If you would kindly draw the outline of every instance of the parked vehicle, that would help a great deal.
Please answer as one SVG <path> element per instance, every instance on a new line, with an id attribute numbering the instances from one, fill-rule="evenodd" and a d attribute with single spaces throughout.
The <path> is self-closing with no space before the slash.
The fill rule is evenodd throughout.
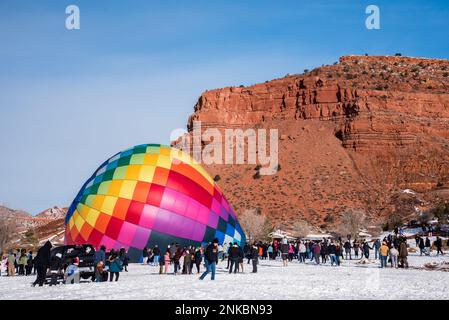
<path id="1" fill-rule="evenodd" d="M 62 280 L 64 277 L 64 273 L 69 264 L 70 260 L 78 257 L 79 261 L 79 270 L 81 279 L 86 279 L 93 278 L 95 273 L 94 259 L 95 251 L 94 247 L 89 244 L 83 245 L 69 245 L 65 246 L 55 247 L 51 250 L 51 259 L 59 253 L 62 255 L 62 267 L 58 275 L 58 280 Z M 51 274 L 49 271 L 45 279 L 49 282 L 51 278 Z"/>

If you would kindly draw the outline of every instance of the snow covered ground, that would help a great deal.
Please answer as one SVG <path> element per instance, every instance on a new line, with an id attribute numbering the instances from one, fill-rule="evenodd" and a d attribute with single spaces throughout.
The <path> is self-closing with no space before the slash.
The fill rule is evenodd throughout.
<path id="1" fill-rule="evenodd" d="M 45 300 L 50 299 L 65 299 L 69 300 L 88 299 L 205 299 L 248 299 L 252 300 L 291 299 L 449 299 L 449 272 L 420 270 L 423 265 L 430 262 L 449 262 L 449 257 L 420 257 L 414 253 L 409 257 L 410 269 L 380 269 L 378 260 L 364 266 L 353 261 L 344 261 L 340 267 L 332 267 L 328 264 L 317 266 L 310 262 L 305 265 L 294 262 L 283 268 L 281 261 L 260 261 L 258 274 L 250 274 L 251 266 L 245 263 L 245 272 L 241 274 L 227 274 L 225 262 L 219 264 L 215 281 L 211 282 L 209 277 L 202 281 L 198 281 L 198 275 L 158 275 L 158 267 L 135 264 L 130 265 L 128 273 L 121 273 L 119 282 L 107 283 L 91 283 L 87 282 L 76 285 L 62 285 L 55 287 L 32 288 L 30 285 L 34 277 L 16 277 L 12 278 L 1 276 L 0 281 L 0 300 L 17 299 Z"/>

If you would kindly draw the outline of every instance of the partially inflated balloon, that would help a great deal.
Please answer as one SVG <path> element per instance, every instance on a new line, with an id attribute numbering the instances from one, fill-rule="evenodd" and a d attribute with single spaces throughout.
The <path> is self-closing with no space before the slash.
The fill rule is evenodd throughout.
<path id="1" fill-rule="evenodd" d="M 108 249 L 119 249 L 123 247 L 129 250 L 130 257 L 135 261 L 140 256 L 143 248 L 156 245 L 165 248 L 168 244 L 177 242 L 182 245 L 199 245 L 211 242 L 214 238 L 218 238 L 221 243 L 236 242 L 240 244 L 245 242 L 245 236 L 237 221 L 236 215 L 219 188 L 203 168 L 187 154 L 177 149 L 161 145 L 140 145 L 117 154 L 101 165 L 84 185 L 70 207 L 65 220 L 66 227 L 65 244 L 91 244 L 97 247 L 104 245 Z"/>

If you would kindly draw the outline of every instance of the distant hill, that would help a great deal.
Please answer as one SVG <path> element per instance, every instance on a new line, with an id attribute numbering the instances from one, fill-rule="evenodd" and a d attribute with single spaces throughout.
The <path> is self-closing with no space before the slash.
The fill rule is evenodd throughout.
<path id="1" fill-rule="evenodd" d="M 0 206 L 0 221 L 6 221 L 10 223 L 15 227 L 15 231 L 11 241 L 12 247 L 19 248 L 25 247 L 30 248 L 40 245 L 49 239 L 54 244 L 62 244 L 64 240 L 64 219 L 68 209 L 55 206 L 44 211 L 34 216 L 27 212 L 22 210 L 15 210 L 4 206 Z"/>

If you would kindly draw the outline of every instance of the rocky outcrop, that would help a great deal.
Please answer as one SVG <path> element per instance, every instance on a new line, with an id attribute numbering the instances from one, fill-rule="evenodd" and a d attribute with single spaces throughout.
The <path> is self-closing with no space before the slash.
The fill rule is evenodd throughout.
<path id="1" fill-rule="evenodd" d="M 52 207 L 36 215 L 35 217 L 39 219 L 56 220 L 60 219 L 64 219 L 67 213 L 68 208 L 61 208 L 57 206 Z"/>
<path id="2" fill-rule="evenodd" d="M 392 193 L 400 189 L 409 188 L 423 192 L 449 186 L 449 60 L 397 57 L 346 56 L 333 66 L 323 66 L 301 75 L 295 75 L 247 87 L 228 87 L 203 93 L 195 106 L 195 112 L 188 120 L 188 129 L 192 131 L 193 121 L 202 121 L 202 128 L 278 128 L 280 138 L 280 170 L 277 175 L 254 179 L 254 166 L 206 166 L 212 174 L 219 174 L 223 180 L 222 187 L 238 211 L 247 208 L 259 208 L 267 213 L 273 220 L 279 222 L 298 217 L 309 219 L 314 224 L 325 225 L 351 207 L 362 208 L 374 219 L 390 214 L 388 205 Z"/>

